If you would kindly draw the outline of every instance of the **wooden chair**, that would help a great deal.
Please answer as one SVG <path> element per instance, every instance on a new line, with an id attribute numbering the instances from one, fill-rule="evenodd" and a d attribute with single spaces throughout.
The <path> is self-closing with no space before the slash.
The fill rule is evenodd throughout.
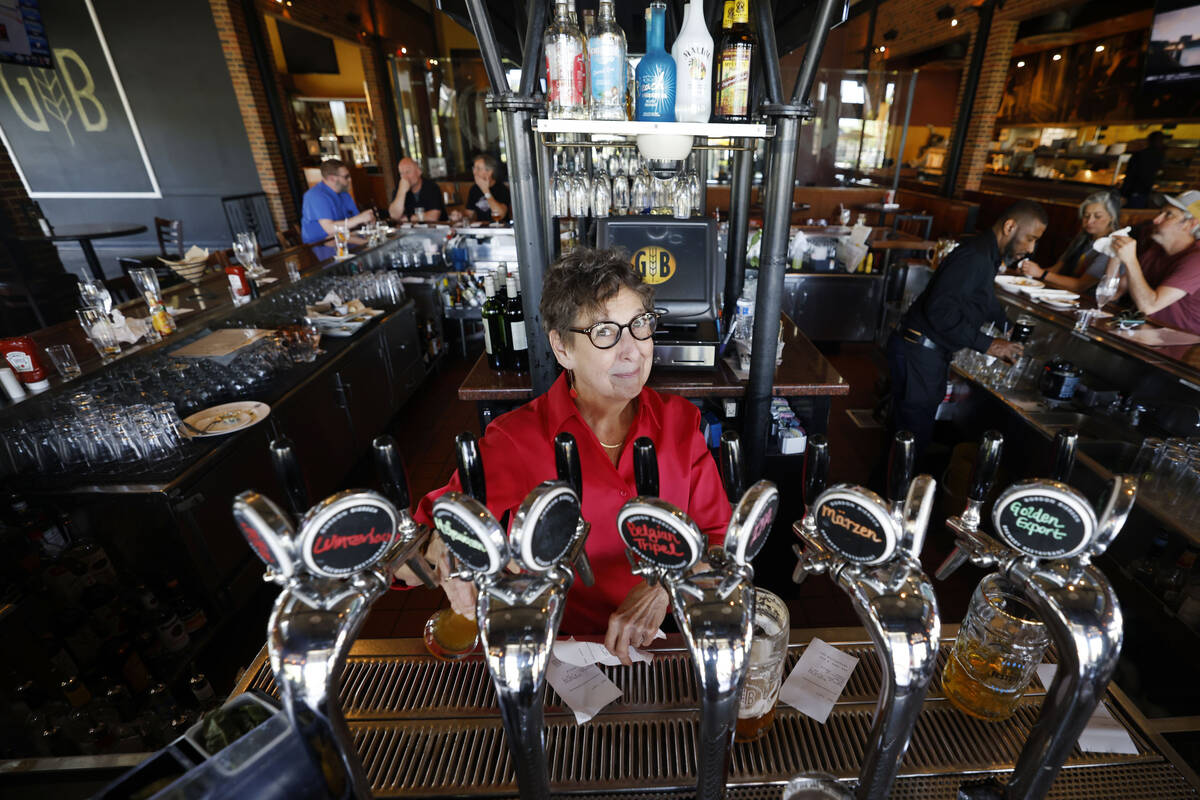
<path id="1" fill-rule="evenodd" d="M 933 223 L 932 215 L 920 213 L 918 214 L 896 214 L 893 223 L 893 230 L 917 236 L 922 240 L 929 240 Z"/>
<path id="2" fill-rule="evenodd" d="M 155 217 L 155 228 L 162 256 L 169 259 L 182 260 L 184 253 L 182 220 Z"/>
<path id="3" fill-rule="evenodd" d="M 277 229 L 277 236 L 283 248 L 287 248 L 298 247 L 303 243 L 299 225 L 294 224 L 286 228 L 281 228 Z"/>

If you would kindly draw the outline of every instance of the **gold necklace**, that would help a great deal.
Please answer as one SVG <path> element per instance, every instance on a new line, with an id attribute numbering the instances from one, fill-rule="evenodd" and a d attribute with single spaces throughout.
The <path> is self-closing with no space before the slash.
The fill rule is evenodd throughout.
<path id="1" fill-rule="evenodd" d="M 597 438 L 597 440 L 604 448 L 613 449 L 618 449 L 622 446 L 624 439 L 620 440 L 617 444 L 607 444 Z"/>

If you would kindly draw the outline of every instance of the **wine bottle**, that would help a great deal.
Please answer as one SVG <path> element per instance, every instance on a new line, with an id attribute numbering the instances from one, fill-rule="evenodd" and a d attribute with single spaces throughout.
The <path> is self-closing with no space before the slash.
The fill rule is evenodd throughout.
<path id="1" fill-rule="evenodd" d="M 726 0 L 724 8 L 723 30 L 719 46 L 717 85 L 717 102 L 716 115 L 722 122 L 746 122 L 749 118 L 751 64 L 755 45 L 755 39 L 749 25 L 748 0 Z"/>
<path id="2" fill-rule="evenodd" d="M 516 276 L 510 275 L 507 280 L 507 292 L 509 296 L 504 314 L 504 322 L 508 337 L 509 351 L 508 369 L 517 372 L 524 372 L 528 370 L 528 347 L 525 324 L 525 317 L 522 304 L 522 298 L 519 291 Z"/>
<path id="3" fill-rule="evenodd" d="M 665 1 L 655 0 L 650 5 L 650 16 L 647 24 L 646 51 L 636 70 L 637 80 L 637 121 L 675 122 L 675 92 L 676 74 L 675 63 L 664 48 Z"/>
<path id="4" fill-rule="evenodd" d="M 627 45 L 625 35 L 615 20 L 613 0 L 601 0 L 598 20 L 588 43 L 590 94 L 592 114 L 593 119 L 616 120 L 627 120 L 625 99 L 627 83 L 626 70 Z"/>
<path id="5" fill-rule="evenodd" d="M 711 99 L 713 41 L 705 23 L 702 4 L 694 2 L 685 7 L 685 21 L 673 46 L 672 53 L 676 67 L 675 120 L 682 122 L 708 122 L 711 114 Z"/>
<path id="6" fill-rule="evenodd" d="M 555 0 L 555 19 L 544 34 L 544 47 L 546 66 L 548 116 L 553 119 L 577 119 L 586 117 L 586 43 L 576 21 L 570 0 Z"/>
<path id="7" fill-rule="evenodd" d="M 485 278 L 485 290 L 487 298 L 482 308 L 482 315 L 485 345 L 489 367 L 496 371 L 503 371 L 505 362 L 506 338 L 504 334 L 503 315 L 496 295 L 495 278 L 488 274 Z"/>

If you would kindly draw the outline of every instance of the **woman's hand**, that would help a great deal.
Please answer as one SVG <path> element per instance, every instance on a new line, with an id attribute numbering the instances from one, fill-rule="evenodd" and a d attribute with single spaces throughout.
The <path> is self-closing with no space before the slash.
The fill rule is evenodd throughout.
<path id="1" fill-rule="evenodd" d="M 435 535 L 426 551 L 425 558 L 436 565 L 438 579 L 450 602 L 452 611 L 470 619 L 475 619 L 476 599 L 476 588 L 472 582 L 464 581 L 450 576 L 451 568 L 449 558 L 449 553 L 441 539 Z"/>
<path id="2" fill-rule="evenodd" d="M 1036 263 L 1029 259 L 1024 259 L 1018 268 L 1020 273 L 1028 277 L 1035 278 L 1040 278 L 1044 276 L 1046 270 Z"/>
<path id="3" fill-rule="evenodd" d="M 631 665 L 629 647 L 645 647 L 652 643 L 669 609 L 669 600 L 666 590 L 660 586 L 651 586 L 643 580 L 637 583 L 610 617 L 604 645 L 625 665 Z"/>

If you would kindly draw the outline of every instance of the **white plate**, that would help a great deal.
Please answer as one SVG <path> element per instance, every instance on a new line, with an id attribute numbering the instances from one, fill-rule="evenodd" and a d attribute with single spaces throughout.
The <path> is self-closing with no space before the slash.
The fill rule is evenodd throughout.
<path id="1" fill-rule="evenodd" d="M 266 418 L 270 412 L 270 408 L 267 404 L 255 401 L 237 401 L 216 406 L 195 413 L 183 420 L 190 426 L 202 432 L 198 433 L 185 426 L 184 430 L 191 439 L 224 435 L 250 427 Z"/>
<path id="2" fill-rule="evenodd" d="M 1008 275 L 999 275 L 995 277 L 995 283 L 1010 292 L 1016 292 L 1023 288 L 1043 288 L 1045 284 L 1038 280 L 1022 276 Z"/>
<path id="3" fill-rule="evenodd" d="M 1049 307 L 1060 310 L 1070 310 L 1077 309 L 1079 306 L 1078 300 L 1071 300 L 1043 299 L 1042 302 Z"/>

